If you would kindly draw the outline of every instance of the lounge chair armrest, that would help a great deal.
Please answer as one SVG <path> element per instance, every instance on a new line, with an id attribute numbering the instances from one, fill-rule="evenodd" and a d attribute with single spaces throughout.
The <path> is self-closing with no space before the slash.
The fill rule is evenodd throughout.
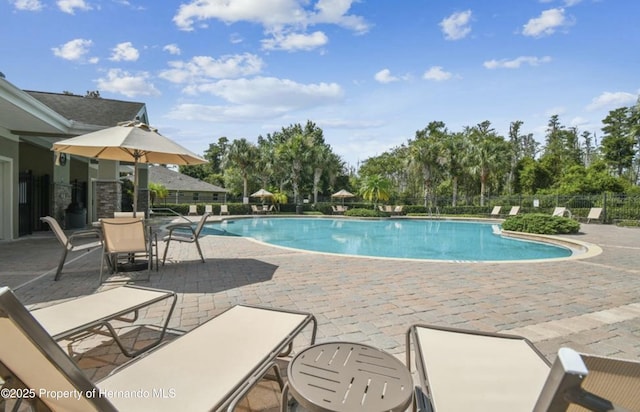
<path id="1" fill-rule="evenodd" d="M 169 236 L 171 236 L 174 230 L 189 230 L 195 237 L 195 231 L 194 227 L 190 224 L 186 223 L 176 223 L 178 224 L 173 224 L 169 225 L 166 227 L 169 231 Z"/>
<path id="2" fill-rule="evenodd" d="M 92 238 L 90 237 L 97 238 L 101 240 L 102 240 L 102 232 L 98 229 L 86 229 L 88 230 L 83 230 L 77 231 L 72 234 L 68 237 L 68 243 L 73 244 L 74 240 L 82 238 Z"/>

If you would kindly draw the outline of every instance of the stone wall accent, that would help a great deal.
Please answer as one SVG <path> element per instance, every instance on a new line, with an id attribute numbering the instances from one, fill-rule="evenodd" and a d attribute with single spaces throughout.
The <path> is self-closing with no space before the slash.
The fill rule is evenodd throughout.
<path id="1" fill-rule="evenodd" d="M 115 212 L 121 211 L 122 195 L 122 184 L 120 181 L 106 180 L 98 180 L 95 182 L 96 186 L 96 219 L 105 218 L 112 218 Z"/>

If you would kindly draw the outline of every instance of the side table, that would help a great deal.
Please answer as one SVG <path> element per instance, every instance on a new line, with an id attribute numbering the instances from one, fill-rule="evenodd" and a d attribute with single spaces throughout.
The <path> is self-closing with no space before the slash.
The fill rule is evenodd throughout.
<path id="1" fill-rule="evenodd" d="M 402 362 L 393 356 L 379 349 L 366 345 L 349 342 L 333 342 L 318 344 L 305 349 L 294 357 L 288 367 L 288 382 L 283 389 L 282 398 L 282 410 L 286 412 L 289 390 L 295 400 L 308 411 L 321 412 L 339 412 L 364 411 L 368 412 L 387 411 L 397 412 L 404 411 L 408 408 L 412 400 L 413 383 L 411 374 Z"/>

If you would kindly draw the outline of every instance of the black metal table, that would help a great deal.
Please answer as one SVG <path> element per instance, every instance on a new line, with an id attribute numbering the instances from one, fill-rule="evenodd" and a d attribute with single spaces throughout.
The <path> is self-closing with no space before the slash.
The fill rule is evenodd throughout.
<path id="1" fill-rule="evenodd" d="M 315 345 L 305 349 L 292 359 L 288 367 L 288 382 L 283 391 L 282 402 L 282 411 L 286 410 L 289 390 L 295 400 L 307 410 L 316 412 L 377 411 L 405 411 L 411 403 L 412 399 L 413 382 L 410 372 L 401 361 L 389 354 L 371 346 L 348 342 L 333 342 Z"/>

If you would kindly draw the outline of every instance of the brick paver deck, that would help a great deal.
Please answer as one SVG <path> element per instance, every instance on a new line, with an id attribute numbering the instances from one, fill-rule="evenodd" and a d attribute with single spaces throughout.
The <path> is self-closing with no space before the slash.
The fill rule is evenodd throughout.
<path id="1" fill-rule="evenodd" d="M 244 238 L 205 236 L 201 241 L 207 263 L 200 263 L 194 244 L 171 244 L 167 264 L 145 285 L 176 291 L 180 296 L 170 327 L 187 331 L 236 303 L 256 304 L 308 311 L 314 314 L 319 322 L 318 341 L 351 340 L 379 347 L 404 360 L 406 330 L 413 323 L 426 323 L 490 331 L 503 331 L 527 336 L 552 361 L 560 346 L 569 346 L 579 351 L 640 360 L 640 230 L 595 224 L 583 225 L 578 240 L 600 245 L 604 253 L 587 259 L 530 263 L 463 263 L 407 261 L 336 256 L 277 248 Z M 0 285 L 18 286 L 31 281 L 15 291 L 25 304 L 39 306 L 97 291 L 100 251 L 71 256 L 59 282 L 53 282 L 53 276 L 61 251 L 54 237 L 42 235 L 0 244 Z M 250 410 L 276 410 L 277 396 L 262 393 L 254 400 Z"/>

